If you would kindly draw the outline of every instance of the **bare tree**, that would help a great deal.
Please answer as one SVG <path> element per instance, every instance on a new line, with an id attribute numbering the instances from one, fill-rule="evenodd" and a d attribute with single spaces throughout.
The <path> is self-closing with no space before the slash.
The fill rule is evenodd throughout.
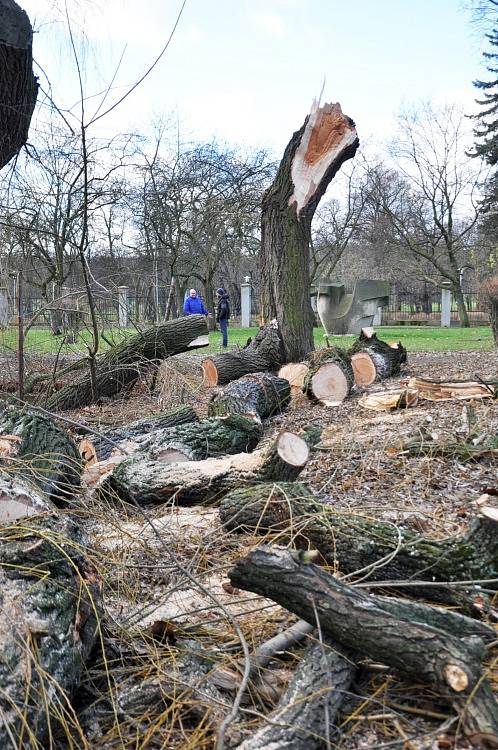
<path id="1" fill-rule="evenodd" d="M 469 262 L 469 250 L 472 234 L 480 213 L 479 190 L 481 175 L 479 166 L 466 155 L 466 132 L 464 114 L 455 105 L 437 109 L 427 103 L 415 111 L 400 115 L 400 132 L 390 148 L 395 165 L 394 170 L 379 164 L 370 172 L 370 201 L 376 204 L 391 223 L 393 242 L 406 250 L 408 256 L 424 267 L 425 263 L 435 271 L 430 280 L 434 283 L 449 282 L 457 304 L 461 325 L 468 326 L 469 322 L 462 289 L 462 270 Z"/>

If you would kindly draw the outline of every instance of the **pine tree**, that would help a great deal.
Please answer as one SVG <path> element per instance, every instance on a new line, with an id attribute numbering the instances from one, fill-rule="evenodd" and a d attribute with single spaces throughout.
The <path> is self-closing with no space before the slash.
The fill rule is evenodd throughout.
<path id="1" fill-rule="evenodd" d="M 482 53 L 487 63 L 486 68 L 491 75 L 488 81 L 476 80 L 472 84 L 483 93 L 482 98 L 475 100 L 483 109 L 474 117 L 478 122 L 478 126 L 474 129 L 475 143 L 472 155 L 481 158 L 492 167 L 495 167 L 485 186 L 485 197 L 483 203 L 483 208 L 486 215 L 485 222 L 487 229 L 498 230 L 498 156 L 498 16 L 498 0 L 487 0 L 487 18 L 494 16 L 494 26 L 490 33 L 485 34 L 492 50 Z"/>

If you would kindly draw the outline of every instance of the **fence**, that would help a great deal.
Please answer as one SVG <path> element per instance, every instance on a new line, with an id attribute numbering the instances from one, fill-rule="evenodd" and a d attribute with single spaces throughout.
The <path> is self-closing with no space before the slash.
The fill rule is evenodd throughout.
<path id="1" fill-rule="evenodd" d="M 440 325 L 442 312 L 441 297 L 441 291 L 436 289 L 432 292 L 418 293 L 405 292 L 391 294 L 388 306 L 382 308 L 382 325 Z M 484 308 L 477 292 L 470 291 L 464 293 L 464 299 L 469 319 L 470 325 L 486 325 L 489 320 L 489 314 Z M 456 302 L 453 295 L 451 300 L 450 319 L 456 326 L 460 320 Z"/>

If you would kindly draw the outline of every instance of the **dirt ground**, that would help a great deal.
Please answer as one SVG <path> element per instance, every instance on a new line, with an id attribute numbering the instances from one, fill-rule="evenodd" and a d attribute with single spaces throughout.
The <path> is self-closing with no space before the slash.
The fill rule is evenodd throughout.
<path id="1" fill-rule="evenodd" d="M 186 642 L 208 651 L 213 664 L 233 670 L 233 660 L 240 659 L 240 642 L 234 630 L 234 621 L 240 626 L 251 649 L 283 629 L 295 619 L 269 600 L 231 588 L 226 574 L 235 560 L 262 540 L 256 537 L 230 534 L 222 530 L 216 508 L 151 509 L 148 520 L 120 507 L 104 509 L 90 505 L 80 511 L 91 533 L 97 565 L 105 568 L 106 629 L 113 653 L 126 677 L 115 677 L 114 690 L 122 692 L 161 672 Z M 471 425 L 474 436 L 498 432 L 498 404 L 488 399 L 469 403 L 420 401 L 416 407 L 392 412 L 369 411 L 359 404 L 361 393 L 356 393 L 336 409 L 313 405 L 303 396 L 294 400 L 286 411 L 270 420 L 265 430 L 265 440 L 283 428 L 297 431 L 313 423 L 323 428 L 322 437 L 300 479 L 307 482 L 318 497 L 338 508 L 405 525 L 429 537 L 445 537 L 464 529 L 475 512 L 475 500 L 485 492 L 497 492 L 497 458 L 494 454 L 470 463 L 454 457 L 410 456 L 399 450 L 400 442 L 419 434 L 437 441 L 450 438 L 465 442 Z M 411 750 L 471 747 L 461 733 L 451 710 L 427 685 L 409 683 L 387 669 L 364 669 L 360 673 L 341 712 L 339 731 L 329 745 L 334 748 L 405 748 Z M 479 377 L 498 381 L 498 358 L 492 353 L 413 353 L 400 378 L 369 387 L 368 392 L 396 390 L 411 375 L 450 379 Z M 148 737 L 148 745 L 137 739 L 136 748 L 181 748 L 212 747 L 212 732 L 191 728 L 182 713 L 184 705 L 176 705 L 176 714 L 162 724 L 152 719 L 150 706 L 140 720 L 127 718 L 126 729 Z M 95 428 L 122 423 L 159 410 L 158 397 L 143 385 L 129 398 L 74 412 L 73 417 Z M 121 732 L 97 706 L 86 729 L 95 747 L 118 748 Z M 261 696 L 228 731 L 226 747 L 233 747 L 252 731 L 269 706 Z M 298 648 L 271 664 L 269 672 L 277 694 L 300 654 Z M 208 397 L 192 373 L 181 397 L 204 414 Z M 498 691 L 498 656 L 495 649 L 489 660 L 489 676 Z M 206 710 L 216 724 L 220 714 L 207 703 Z M 231 702 L 223 693 L 224 716 Z M 90 676 L 86 688 L 90 695 L 95 686 Z M 165 555 L 164 544 L 176 557 Z M 150 636 L 161 631 L 161 639 Z M 202 582 L 203 590 L 191 579 Z"/>

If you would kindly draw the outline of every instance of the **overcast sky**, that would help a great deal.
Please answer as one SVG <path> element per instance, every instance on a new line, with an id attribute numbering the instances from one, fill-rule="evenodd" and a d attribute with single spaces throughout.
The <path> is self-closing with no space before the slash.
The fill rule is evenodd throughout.
<path id="1" fill-rule="evenodd" d="M 99 122 L 99 133 L 131 130 L 145 133 L 154 117 L 171 116 L 179 122 L 182 139 L 218 139 L 253 147 L 269 147 L 279 156 L 291 135 L 301 124 L 325 81 L 322 101 L 340 101 L 344 112 L 355 120 L 360 138 L 378 141 L 389 135 L 400 107 L 424 98 L 442 102 L 458 102 L 471 112 L 475 95 L 471 80 L 484 75 L 481 58 L 483 39 L 458 0 L 236 0 L 188 0 L 167 52 L 149 78 L 113 114 Z M 83 26 L 88 42 L 79 58 L 84 71 L 86 96 L 95 96 L 110 84 L 120 57 L 125 54 L 107 101 L 111 103 L 144 72 L 169 37 L 182 0 L 67 0 L 75 31 Z M 64 109 L 78 102 L 77 82 L 67 43 L 67 27 L 53 9 L 53 0 L 19 0 L 35 25 L 34 56 L 51 82 L 55 102 Z M 100 101 L 97 96 L 87 101 L 88 112 Z M 39 73 L 43 87 L 47 85 L 43 74 Z"/>

